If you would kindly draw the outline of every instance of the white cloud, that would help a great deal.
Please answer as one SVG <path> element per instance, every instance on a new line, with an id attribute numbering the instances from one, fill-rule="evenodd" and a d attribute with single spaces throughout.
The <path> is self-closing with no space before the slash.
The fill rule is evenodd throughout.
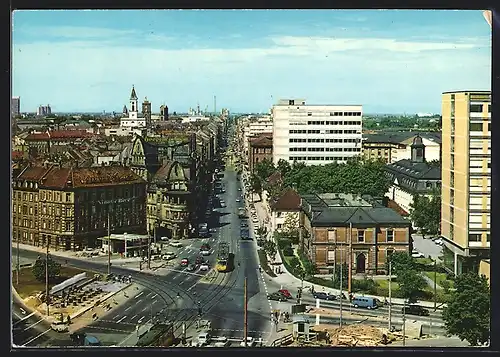
<path id="1" fill-rule="evenodd" d="M 23 27 L 19 29 L 14 28 L 14 31 L 19 31 L 31 36 L 46 37 L 55 37 L 73 39 L 109 38 L 118 37 L 122 37 L 139 34 L 134 30 L 126 30 L 105 28 L 70 26 L 65 26 L 49 27 L 51 26 L 37 27 L 32 27 Z"/>
<path id="2" fill-rule="evenodd" d="M 462 41 L 450 42 L 429 42 L 407 41 L 402 41 L 394 39 L 372 38 L 338 38 L 316 37 L 302 37 L 285 36 L 281 37 L 275 37 L 271 40 L 276 44 L 281 46 L 294 47 L 301 50 L 301 52 L 309 52 L 320 51 L 328 53 L 357 50 L 365 51 L 366 50 L 376 50 L 398 52 L 416 53 L 426 51 L 454 50 L 461 49 L 470 49 L 479 48 L 484 44 L 480 41 L 474 41 L 466 42 Z"/>
<path id="3" fill-rule="evenodd" d="M 355 98 L 367 98 L 375 103 L 399 102 L 403 98 L 412 103 L 417 92 L 419 100 L 427 105 L 433 103 L 431 108 L 423 107 L 421 111 L 430 111 L 440 100 L 440 93 L 445 90 L 466 88 L 489 89 L 491 57 L 481 41 L 470 39 L 463 41 L 434 42 L 430 43 L 381 39 L 356 39 L 313 37 L 275 37 L 270 47 L 230 49 L 215 48 L 197 49 L 178 49 L 153 48 L 155 43 L 139 47 L 119 45 L 110 40 L 100 41 L 83 41 L 83 37 L 75 37 L 75 41 L 61 42 L 39 42 L 28 44 L 13 44 L 13 77 L 14 93 L 23 97 L 24 110 L 33 110 L 41 102 L 52 103 L 56 110 L 72 110 L 120 109 L 126 101 L 131 83 L 135 84 L 141 97 L 147 95 L 155 106 L 166 100 L 179 110 L 200 100 L 202 104 L 206 93 L 217 93 L 217 97 L 245 103 L 253 96 L 257 106 L 271 105 L 270 97 L 305 96 L 310 101 L 333 103 L 359 101 Z"/>

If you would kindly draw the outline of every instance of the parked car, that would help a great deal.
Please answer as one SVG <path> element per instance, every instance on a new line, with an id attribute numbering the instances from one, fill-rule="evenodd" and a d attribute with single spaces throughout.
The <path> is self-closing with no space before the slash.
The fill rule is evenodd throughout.
<path id="1" fill-rule="evenodd" d="M 228 337 L 220 336 L 222 337 L 214 337 L 213 341 L 214 343 L 214 347 L 227 347 L 230 345 L 230 341 L 226 338 Z"/>
<path id="2" fill-rule="evenodd" d="M 409 305 L 404 307 L 403 307 L 401 311 L 406 314 L 412 315 L 423 316 L 429 316 L 430 313 L 428 309 L 425 308 L 418 305 Z"/>
<path id="3" fill-rule="evenodd" d="M 204 262 L 202 263 L 201 263 L 200 267 L 200 271 L 208 271 L 210 268 L 208 262 Z"/>
<path id="4" fill-rule="evenodd" d="M 434 240 L 434 243 L 440 246 L 442 246 L 444 243 L 442 239 L 441 238 L 437 238 L 439 239 Z"/>
<path id="5" fill-rule="evenodd" d="M 178 248 L 182 247 L 182 243 L 178 241 L 173 241 L 169 243 L 170 246 Z"/>
<path id="6" fill-rule="evenodd" d="M 255 343 L 255 341 L 253 337 L 248 336 L 246 342 L 247 347 L 254 347 Z M 241 347 L 245 347 L 245 341 L 243 340 L 240 344 Z"/>
<path id="7" fill-rule="evenodd" d="M 203 244 L 200 249 L 200 253 L 205 256 L 211 255 L 210 254 L 210 246 L 207 244 Z"/>
<path id="8" fill-rule="evenodd" d="M 414 258 L 423 258 L 424 256 L 423 254 L 417 251 L 413 251 L 411 255 Z"/>
<path id="9" fill-rule="evenodd" d="M 291 293 L 286 289 L 280 289 L 278 292 L 280 293 L 288 299 L 292 299 L 293 297 Z"/>
<path id="10" fill-rule="evenodd" d="M 169 252 L 165 253 L 162 257 L 162 259 L 167 260 L 171 260 L 176 258 L 177 257 L 175 253 L 171 252 Z"/>
<path id="11" fill-rule="evenodd" d="M 284 302 L 288 300 L 284 295 L 278 292 L 276 292 L 268 295 L 268 299 L 271 300 L 275 301 Z"/>
<path id="12" fill-rule="evenodd" d="M 190 263 L 186 269 L 187 271 L 192 272 L 196 270 L 196 265 L 191 263 L 191 265 Z"/>
<path id="13" fill-rule="evenodd" d="M 180 265 L 183 267 L 187 267 L 189 265 L 189 261 L 188 258 L 185 258 L 181 259 Z"/>
<path id="14" fill-rule="evenodd" d="M 318 299 L 332 301 L 336 299 L 336 296 L 332 294 L 324 292 L 315 292 L 317 291 L 313 292 L 313 297 L 316 299 Z"/>

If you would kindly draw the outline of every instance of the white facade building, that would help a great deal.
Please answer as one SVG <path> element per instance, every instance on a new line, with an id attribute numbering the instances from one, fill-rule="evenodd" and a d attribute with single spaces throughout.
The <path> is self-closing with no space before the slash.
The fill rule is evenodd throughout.
<path id="1" fill-rule="evenodd" d="M 285 99 L 272 107 L 273 133 L 273 161 L 275 165 L 282 159 L 291 163 L 295 161 L 311 165 L 323 165 L 337 161 L 342 163 L 353 157 L 360 155 L 362 148 L 362 105 L 307 105 L 304 99 Z"/>
<path id="2" fill-rule="evenodd" d="M 146 128 L 146 118 L 139 115 L 138 98 L 136 94 L 135 88 L 133 86 L 130 98 L 130 108 L 128 111 L 128 117 L 124 117 L 120 119 L 120 127 L 125 128 Z"/>
<path id="3" fill-rule="evenodd" d="M 264 116 L 262 117 L 254 118 L 250 118 L 243 130 L 243 148 L 245 153 L 248 154 L 249 144 L 249 138 L 256 137 L 264 133 L 273 133 L 273 124 L 272 120 L 270 116 Z"/>
<path id="4" fill-rule="evenodd" d="M 438 141 L 427 138 L 422 134 L 422 141 L 425 147 L 425 154 L 427 162 L 436 161 L 440 161 L 441 157 L 441 145 Z M 411 159 L 412 150 L 411 146 L 413 139 L 413 137 L 401 142 L 407 146 L 403 149 L 393 149 L 391 157 L 391 163 L 393 163 L 403 159 Z"/>

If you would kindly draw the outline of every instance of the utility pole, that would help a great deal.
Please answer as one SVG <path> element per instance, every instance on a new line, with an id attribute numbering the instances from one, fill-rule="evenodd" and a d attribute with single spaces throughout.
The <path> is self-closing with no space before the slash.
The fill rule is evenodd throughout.
<path id="1" fill-rule="evenodd" d="M 16 278 L 16 285 L 19 285 L 19 279 L 20 261 L 19 244 L 19 235 L 16 240 L 17 242 L 17 261 Z"/>
<path id="2" fill-rule="evenodd" d="M 406 299 L 404 300 L 403 311 L 403 325 L 402 327 L 403 337 L 402 344 L 403 342 L 403 347 L 406 346 L 406 315 L 405 317 L 406 311 Z"/>
<path id="3" fill-rule="evenodd" d="M 45 279 L 46 287 L 45 285 L 46 291 L 46 307 L 47 317 L 49 317 L 50 316 L 49 311 L 50 313 L 49 307 L 49 303 L 50 299 L 49 294 L 49 275 L 48 271 L 49 249 L 49 239 L 47 236 L 46 241 L 46 248 L 45 275 Z"/>
<path id="4" fill-rule="evenodd" d="M 247 342 L 248 328 L 248 324 L 247 317 L 248 319 L 247 306 L 247 279 L 245 276 L 244 285 L 244 343 L 245 349 L 247 346 Z"/>
<path id="5" fill-rule="evenodd" d="M 435 259 L 434 261 L 434 294 L 433 298 L 434 306 L 434 312 L 435 312 L 437 308 L 436 304 L 437 304 L 436 298 L 437 290 L 437 275 L 437 263 Z M 430 314 L 430 334 L 432 334 L 432 314 Z"/>
<path id="6" fill-rule="evenodd" d="M 110 214 L 108 210 L 108 223 L 107 221 L 108 229 L 108 247 L 107 251 L 108 259 L 108 265 L 107 270 L 108 276 L 111 272 L 111 250 L 110 243 L 111 245 L 110 228 Z"/>
<path id="7" fill-rule="evenodd" d="M 350 295 L 352 291 L 351 286 L 352 288 L 352 222 L 349 222 L 349 238 L 348 257 L 348 291 L 349 295 Z"/>
<path id="8" fill-rule="evenodd" d="M 148 256 L 148 268 L 150 271 L 151 267 L 151 238 L 149 234 L 148 237 L 148 252 L 147 250 Z"/>
<path id="9" fill-rule="evenodd" d="M 342 306 L 343 288 L 342 283 L 343 285 L 343 276 L 342 278 L 343 272 L 342 266 L 343 264 L 343 259 L 339 259 L 341 260 L 340 269 L 340 318 L 339 327 L 342 328 L 342 323 L 343 323 L 342 319 L 343 315 L 342 316 L 343 311 Z M 343 250 L 341 252 L 341 258 L 343 258 L 342 256 Z"/>
<path id="10" fill-rule="evenodd" d="M 392 287 L 391 289 L 392 281 L 392 262 L 393 261 L 389 260 L 389 287 L 388 285 L 389 293 L 389 300 L 388 319 L 388 327 L 389 331 L 391 331 L 392 321 Z M 389 259 L 391 258 L 390 256 Z"/>

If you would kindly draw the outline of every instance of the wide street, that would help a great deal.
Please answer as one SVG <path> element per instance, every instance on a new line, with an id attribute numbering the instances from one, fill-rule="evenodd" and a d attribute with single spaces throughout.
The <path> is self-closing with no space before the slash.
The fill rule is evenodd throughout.
<path id="1" fill-rule="evenodd" d="M 176 330 L 179 334 L 183 321 L 187 328 L 193 327 L 198 317 L 198 308 L 201 307 L 202 319 L 211 320 L 213 330 L 229 338 L 243 338 L 244 282 L 246 276 L 247 282 L 248 306 L 248 334 L 255 337 L 262 337 L 270 331 L 269 319 L 270 307 L 258 268 L 255 241 L 241 241 L 240 236 L 240 223 L 237 214 L 238 207 L 243 204 L 236 201 L 239 191 L 235 171 L 228 170 L 221 181 L 225 191 L 218 196 L 227 203 L 227 207 L 218 209 L 219 213 L 214 211 L 208 223 L 216 229 L 210 238 L 197 238 L 181 241 L 183 246 L 179 248 L 170 247 L 167 249 L 177 254 L 177 259 L 168 267 L 162 269 L 167 271 L 162 275 L 146 270 L 139 271 L 117 266 L 111 266 L 111 272 L 118 275 L 131 275 L 134 282 L 144 287 L 137 297 L 127 300 L 96 321 L 90 324 L 82 330 L 98 337 L 105 345 L 118 344 L 129 334 L 135 330 L 137 325 L 148 323 L 153 315 L 158 320 L 163 319 L 176 322 Z M 227 273 L 218 273 L 214 271 L 207 273 L 197 271 L 189 272 L 179 265 L 180 259 L 187 258 L 192 263 L 199 254 L 199 249 L 203 243 L 209 243 L 213 249 L 209 261 L 212 269 L 215 264 L 218 241 L 224 241 L 230 243 L 230 252 L 234 254 L 234 270 Z M 23 344 L 29 341 L 29 345 L 70 345 L 69 338 L 45 329 L 46 338 L 31 327 L 33 321 L 18 339 Z M 107 273 L 106 261 L 100 258 L 83 260 L 70 257 L 53 255 L 53 259 L 77 268 Z M 23 260 L 35 259 L 40 253 L 34 251 L 20 250 L 20 255 Z M 214 203 L 219 203 L 215 198 Z"/>

